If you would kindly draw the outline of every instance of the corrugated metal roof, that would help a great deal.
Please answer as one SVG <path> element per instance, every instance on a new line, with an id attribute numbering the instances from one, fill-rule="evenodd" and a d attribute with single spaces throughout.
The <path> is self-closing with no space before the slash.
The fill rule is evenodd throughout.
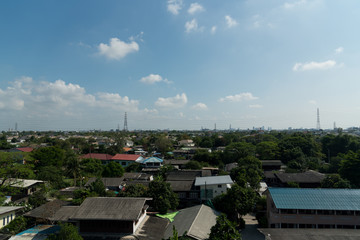
<path id="1" fill-rule="evenodd" d="M 3 214 L 18 210 L 24 208 L 23 206 L 3 206 L 5 207 L 0 207 L 0 214 Z"/>
<path id="2" fill-rule="evenodd" d="M 223 184 L 232 184 L 233 182 L 230 176 L 231 175 L 225 175 L 221 176 L 217 176 L 201 177 L 196 177 L 195 184 L 195 186 L 202 186 L 206 184 L 206 185 Z"/>
<path id="3" fill-rule="evenodd" d="M 151 157 L 146 159 L 141 163 L 151 162 L 160 163 L 158 162 L 162 163 L 164 161 L 162 159 L 155 157 Z"/>
<path id="4" fill-rule="evenodd" d="M 144 207 L 146 201 L 151 199 L 145 198 L 131 198 L 109 197 L 94 197 L 92 198 L 87 198 L 80 206 L 77 210 L 72 217 L 72 219 L 79 220 L 138 220 L 141 214 Z"/>
<path id="5" fill-rule="evenodd" d="M 269 191 L 277 209 L 298 209 L 321 210 L 353 210 L 360 211 L 360 189 L 307 189 L 285 188 L 269 188 Z"/>
<path id="6" fill-rule="evenodd" d="M 113 156 L 111 160 L 115 160 L 130 161 L 135 161 L 142 158 L 142 156 L 141 155 L 133 154 L 115 154 L 117 155 Z"/>

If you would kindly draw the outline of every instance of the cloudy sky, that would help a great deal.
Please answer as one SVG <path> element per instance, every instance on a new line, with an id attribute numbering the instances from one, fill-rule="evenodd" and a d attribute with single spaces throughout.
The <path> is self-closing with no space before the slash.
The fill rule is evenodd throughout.
<path id="1" fill-rule="evenodd" d="M 123 128 L 125 111 L 127 112 L 129 129 L 213 129 L 216 123 L 217 129 L 239 128 L 244 129 L 263 126 L 275 129 L 294 128 L 316 128 L 316 109 L 320 109 L 321 128 L 332 128 L 334 123 L 339 127 L 359 126 L 360 114 L 360 9 L 360 1 L 312 0 L 195 0 L 116 0 L 98 1 L 92 0 L 62 1 L 48 0 L 30 1 L 24 0 L 14 1 L 0 1 L 0 130 L 8 130 L 18 124 L 18 130 L 78 130 Z"/>

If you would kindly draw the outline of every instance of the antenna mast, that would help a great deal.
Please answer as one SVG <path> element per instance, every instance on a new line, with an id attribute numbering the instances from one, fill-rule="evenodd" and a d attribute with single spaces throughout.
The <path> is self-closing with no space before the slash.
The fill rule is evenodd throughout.
<path id="1" fill-rule="evenodd" d="M 321 129 L 320 124 L 320 119 L 319 108 L 317 108 L 317 128 L 316 126 L 317 130 L 320 130 Z"/>
<path id="2" fill-rule="evenodd" d="M 124 122 L 124 126 L 123 131 L 128 131 L 127 118 L 127 114 L 125 111 Z"/>

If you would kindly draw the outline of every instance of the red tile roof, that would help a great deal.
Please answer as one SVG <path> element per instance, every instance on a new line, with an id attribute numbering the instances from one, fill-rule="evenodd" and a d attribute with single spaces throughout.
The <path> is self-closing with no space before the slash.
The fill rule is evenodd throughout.
<path id="1" fill-rule="evenodd" d="M 90 153 L 83 155 L 79 158 L 91 158 L 101 160 L 108 160 L 112 159 L 113 156 L 108 154 L 98 153 Z"/>
<path id="2" fill-rule="evenodd" d="M 130 161 L 134 161 L 138 159 L 140 156 L 141 158 L 141 155 L 133 154 L 117 154 L 111 159 L 113 160 L 117 160 Z"/>
<path id="3" fill-rule="evenodd" d="M 24 147 L 20 148 L 15 148 L 18 150 L 24 152 L 32 152 L 33 150 L 33 148 L 29 147 Z"/>

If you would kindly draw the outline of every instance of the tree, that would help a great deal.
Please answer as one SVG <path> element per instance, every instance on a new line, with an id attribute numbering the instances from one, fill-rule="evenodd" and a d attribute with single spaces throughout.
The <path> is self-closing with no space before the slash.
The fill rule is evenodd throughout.
<path id="1" fill-rule="evenodd" d="M 60 168 L 62 167 L 65 159 L 65 151 L 57 147 L 56 147 L 50 146 L 52 147 L 46 147 L 40 148 L 31 152 L 31 157 L 35 159 L 35 165 L 36 169 L 40 169 L 40 168 L 48 166 L 52 166 Z"/>
<path id="2" fill-rule="evenodd" d="M 277 143 L 272 141 L 265 141 L 258 143 L 256 146 L 256 152 L 259 156 L 259 159 L 264 160 L 274 160 L 278 158 L 279 152 L 279 148 Z"/>
<path id="3" fill-rule="evenodd" d="M 252 156 L 248 156 L 243 158 L 239 159 L 238 163 L 238 167 L 232 169 L 230 175 L 233 181 L 234 181 L 239 185 L 243 187 L 245 187 L 247 183 L 248 184 L 254 189 L 258 189 L 260 181 L 261 181 L 262 177 L 262 173 L 263 173 L 260 160 Z"/>
<path id="4" fill-rule="evenodd" d="M 0 230 L 1 233 L 5 234 L 9 234 L 14 235 L 18 233 L 27 229 L 28 221 L 28 219 L 23 216 L 17 216 L 16 218 L 7 225 Z"/>
<path id="5" fill-rule="evenodd" d="M 188 161 L 190 162 L 186 163 L 185 168 L 188 169 L 192 169 L 197 170 L 202 169 L 202 166 L 200 162 L 196 161 Z"/>
<path id="6" fill-rule="evenodd" d="M 122 177 L 124 173 L 125 170 L 124 169 L 120 164 L 113 161 L 111 161 L 111 162 L 104 166 L 102 174 L 103 177 Z"/>
<path id="7" fill-rule="evenodd" d="M 352 151 L 350 151 L 346 154 L 342 155 L 340 155 L 343 159 L 341 162 L 341 166 L 339 172 L 341 177 L 350 181 L 350 183 L 356 187 L 360 187 L 360 180 L 359 176 L 360 166 L 360 150 L 356 153 Z"/>
<path id="8" fill-rule="evenodd" d="M 82 159 L 80 162 L 81 165 L 82 175 L 88 177 L 100 177 L 102 173 L 103 169 L 103 166 L 100 160 L 91 158 L 85 158 L 87 159 Z"/>
<path id="9" fill-rule="evenodd" d="M 66 172 L 73 177 L 74 186 L 78 185 L 77 184 L 77 178 L 80 177 L 81 173 L 81 166 L 79 157 L 72 151 L 68 151 L 70 152 L 67 152 L 65 162 Z"/>
<path id="10" fill-rule="evenodd" d="M 217 218 L 216 223 L 211 229 L 211 234 L 210 232 L 209 240 L 242 240 L 240 232 L 236 229 L 236 224 L 227 219 L 226 215 L 222 214 L 218 217 Z"/>
<path id="11" fill-rule="evenodd" d="M 89 191 L 91 190 L 85 189 L 78 189 L 74 191 L 74 197 L 72 203 L 75 205 L 81 205 L 81 204 L 86 198 L 91 197 L 96 197 L 97 195 L 96 193 Z"/>
<path id="12" fill-rule="evenodd" d="M 253 189 L 246 187 L 242 187 L 235 183 L 230 189 L 228 189 L 226 193 L 218 196 L 214 198 L 213 202 L 215 207 L 219 211 L 224 212 L 230 220 L 234 221 L 238 221 L 240 216 L 244 215 L 252 211 L 256 200 L 256 193 Z"/>
<path id="13" fill-rule="evenodd" d="M 90 191 L 95 193 L 99 196 L 106 196 L 106 189 L 104 184 L 102 180 L 100 179 L 102 178 L 97 178 L 95 181 L 90 184 L 89 189 Z"/>
<path id="14" fill-rule="evenodd" d="M 158 151 L 164 155 L 167 152 L 171 150 L 172 144 L 171 140 L 164 136 L 160 136 L 156 139 L 155 144 L 155 146 L 157 150 Z"/>
<path id="15" fill-rule="evenodd" d="M 329 174 L 331 175 L 327 175 L 323 181 L 321 183 L 321 187 L 324 188 L 350 188 L 350 184 L 349 181 L 342 178 L 341 177 L 339 174 Z"/>
<path id="16" fill-rule="evenodd" d="M 170 184 L 165 182 L 161 180 L 154 180 L 149 183 L 149 189 L 147 195 L 153 199 L 151 204 L 154 209 L 162 214 L 166 214 L 169 209 L 176 209 L 179 203 L 178 196 L 172 190 Z"/>
<path id="17" fill-rule="evenodd" d="M 225 148 L 225 163 L 236 162 L 240 159 L 249 156 L 255 156 L 255 151 L 256 147 L 253 144 L 245 142 L 237 142 L 229 145 Z"/>
<path id="18" fill-rule="evenodd" d="M 67 239 L 76 240 L 83 240 L 83 239 L 79 234 L 77 228 L 73 225 L 69 223 L 65 223 L 60 225 L 60 229 L 59 233 L 55 234 L 51 234 L 48 238 L 50 240 L 69 240 Z"/>
<path id="19" fill-rule="evenodd" d="M 61 168 L 54 166 L 42 166 L 38 171 L 37 177 L 41 180 L 50 182 L 53 188 L 58 189 L 60 189 L 67 186 L 63 179 L 63 172 Z"/>
<path id="20" fill-rule="evenodd" d="M 118 196 L 121 197 L 146 197 L 148 190 L 149 189 L 145 186 L 141 184 L 135 184 L 133 185 L 125 186 L 125 190 L 119 192 Z"/>

